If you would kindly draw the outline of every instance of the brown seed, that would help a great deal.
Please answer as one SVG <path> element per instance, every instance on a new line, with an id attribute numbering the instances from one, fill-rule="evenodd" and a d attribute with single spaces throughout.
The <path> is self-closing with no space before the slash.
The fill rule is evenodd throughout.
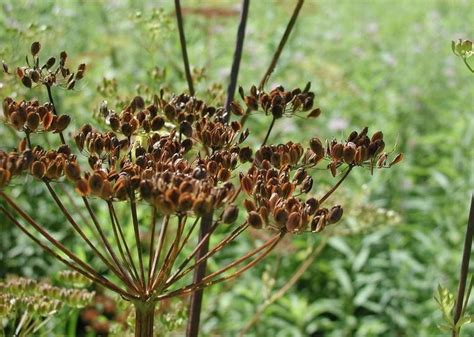
<path id="1" fill-rule="evenodd" d="M 307 176 L 304 180 L 302 184 L 301 191 L 303 193 L 308 193 L 312 188 L 313 184 L 313 180 L 311 176 Z"/>
<path id="2" fill-rule="evenodd" d="M 50 69 L 55 63 L 56 59 L 54 57 L 50 57 L 47 61 L 44 66 L 46 69 Z"/>
<path id="3" fill-rule="evenodd" d="M 288 220 L 286 224 L 286 228 L 288 232 L 294 232 L 298 230 L 301 224 L 301 216 L 298 212 L 294 212 L 289 215 Z"/>
<path id="4" fill-rule="evenodd" d="M 89 177 L 88 181 L 88 185 L 91 192 L 96 195 L 100 195 L 100 193 L 101 193 L 104 181 L 104 179 L 100 174 L 96 173 L 95 173 Z"/>
<path id="5" fill-rule="evenodd" d="M 181 133 L 187 137 L 192 137 L 193 130 L 192 127 L 190 123 L 186 121 L 182 121 L 184 122 L 180 123 L 180 133 Z"/>
<path id="6" fill-rule="evenodd" d="M 168 119 L 169 120 L 174 120 L 174 119 L 176 116 L 176 110 L 173 105 L 167 104 L 164 108 L 165 115 Z"/>
<path id="7" fill-rule="evenodd" d="M 9 70 L 7 65 L 2 59 L 2 63 L 3 71 L 8 74 L 9 72 Z"/>
<path id="8" fill-rule="evenodd" d="M 33 87 L 32 86 L 32 82 L 31 78 L 27 76 L 23 76 L 22 79 L 22 81 L 23 85 L 29 88 Z"/>
<path id="9" fill-rule="evenodd" d="M 11 172 L 3 168 L 0 168 L 0 188 L 6 186 L 10 180 L 11 176 Z"/>
<path id="10" fill-rule="evenodd" d="M 152 121 L 151 124 L 151 128 L 153 131 L 157 131 L 161 129 L 164 125 L 165 123 L 164 119 L 160 116 L 156 116 Z"/>
<path id="11" fill-rule="evenodd" d="M 220 181 L 224 182 L 230 179 L 231 175 L 231 171 L 225 168 L 221 168 L 218 172 L 217 177 Z"/>
<path id="12" fill-rule="evenodd" d="M 237 206 L 233 205 L 230 205 L 226 207 L 223 214 L 223 222 L 227 224 L 231 224 L 235 222 L 237 220 L 239 212 L 239 208 Z"/>
<path id="13" fill-rule="evenodd" d="M 289 215 L 287 211 L 283 208 L 277 208 L 275 211 L 274 217 L 275 221 L 279 226 L 281 228 L 285 226 L 288 220 Z"/>
<path id="14" fill-rule="evenodd" d="M 311 215 L 315 213 L 317 210 L 319 206 L 319 202 L 317 199 L 313 198 L 309 198 L 306 202 L 306 206 L 305 211 L 306 209 L 307 213 Z"/>
<path id="15" fill-rule="evenodd" d="M 318 138 L 312 138 L 310 141 L 310 147 L 313 152 L 318 156 L 316 157 L 324 157 L 325 152 L 324 149 L 324 148 L 321 142 Z"/>
<path id="16" fill-rule="evenodd" d="M 34 161 L 31 168 L 31 174 L 35 177 L 41 179 L 43 178 L 46 172 L 46 165 L 41 161 Z"/>
<path id="17" fill-rule="evenodd" d="M 248 220 L 247 220 L 250 226 L 257 229 L 261 229 L 263 225 L 263 220 L 261 216 L 258 212 L 254 211 L 250 211 L 248 216 Z"/>
<path id="18" fill-rule="evenodd" d="M 354 161 L 356 152 L 355 144 L 353 145 L 346 145 L 344 146 L 343 155 L 344 160 L 347 164 L 351 164 Z M 353 144 L 352 142 L 351 144 Z"/>
<path id="19" fill-rule="evenodd" d="M 316 118 L 320 116 L 321 112 L 320 108 L 315 108 L 317 109 L 314 109 L 309 113 L 307 117 L 310 118 Z"/>
<path id="20" fill-rule="evenodd" d="M 38 128 L 40 121 L 40 117 L 38 113 L 34 112 L 30 112 L 28 115 L 26 123 L 29 130 L 33 132 Z"/>
<path id="21" fill-rule="evenodd" d="M 192 209 L 194 203 L 194 199 L 191 193 L 184 193 L 179 196 L 178 205 L 179 210 L 183 212 L 186 212 Z"/>
<path id="22" fill-rule="evenodd" d="M 64 131 L 70 123 L 71 119 L 69 115 L 60 115 L 57 119 L 55 125 L 55 132 L 59 133 L 60 132 Z"/>
<path id="23" fill-rule="evenodd" d="M 40 75 L 38 71 L 37 70 L 33 70 L 35 71 L 30 72 L 30 76 L 32 81 L 36 83 L 40 80 Z"/>
<path id="24" fill-rule="evenodd" d="M 253 211 L 257 210 L 256 209 L 256 206 L 254 202 L 252 200 L 246 199 L 244 201 L 244 206 L 248 212 Z"/>
<path id="25" fill-rule="evenodd" d="M 74 162 L 68 162 L 70 161 L 66 162 L 64 169 L 64 172 L 67 178 L 72 181 L 76 181 L 80 179 L 80 168 L 78 164 Z"/>
<path id="26" fill-rule="evenodd" d="M 30 49 L 31 53 L 34 57 L 38 54 L 41 48 L 41 44 L 38 42 L 33 42 Z"/>
<path id="27" fill-rule="evenodd" d="M 332 175 L 334 178 L 337 174 L 337 169 L 336 164 L 333 160 L 333 162 L 331 162 L 328 166 L 330 169 Z"/>
<path id="28" fill-rule="evenodd" d="M 381 140 L 383 139 L 383 135 L 382 131 L 377 131 L 379 132 L 374 133 L 371 139 L 371 142 L 374 142 L 380 139 Z"/>
<path id="29" fill-rule="evenodd" d="M 243 176 L 241 179 L 241 185 L 244 191 L 248 194 L 252 194 L 253 188 L 253 183 L 251 179 L 247 176 Z"/>
<path id="30" fill-rule="evenodd" d="M 133 131 L 132 126 L 128 123 L 123 123 L 121 126 L 121 132 L 122 132 L 124 136 L 129 137 L 132 135 Z"/>
<path id="31" fill-rule="evenodd" d="M 343 214 L 343 210 L 341 206 L 337 205 L 333 207 L 332 207 L 329 213 L 328 218 L 328 224 L 332 224 L 338 222 L 341 218 Z"/>
<path id="32" fill-rule="evenodd" d="M 88 182 L 84 179 L 80 179 L 82 180 L 78 180 L 76 184 L 76 191 L 82 196 L 87 196 L 89 193 L 89 187 Z"/>
<path id="33" fill-rule="evenodd" d="M 389 165 L 390 166 L 392 166 L 402 161 L 404 157 L 403 153 L 399 153 Z"/>
<path id="34" fill-rule="evenodd" d="M 334 160 L 338 161 L 342 159 L 343 155 L 343 151 L 344 147 L 343 144 L 339 143 L 336 144 L 331 147 L 331 156 L 332 156 Z"/>
<path id="35" fill-rule="evenodd" d="M 277 119 L 282 117 L 284 110 L 283 106 L 281 105 L 273 105 L 271 109 L 272 116 Z"/>
<path id="36" fill-rule="evenodd" d="M 146 180 L 141 182 L 139 187 L 140 193 L 143 199 L 147 200 L 147 199 L 151 198 L 153 191 L 153 184 L 148 180 Z"/>

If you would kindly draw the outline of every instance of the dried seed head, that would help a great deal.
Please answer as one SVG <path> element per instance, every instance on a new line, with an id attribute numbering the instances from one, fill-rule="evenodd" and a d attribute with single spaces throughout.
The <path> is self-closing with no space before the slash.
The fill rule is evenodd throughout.
<path id="1" fill-rule="evenodd" d="M 82 196 L 87 196 L 89 193 L 89 186 L 88 181 L 84 179 L 81 179 L 77 181 L 76 186 L 76 191 Z"/>
<path id="2" fill-rule="evenodd" d="M 254 211 L 250 211 L 248 217 L 248 222 L 250 226 L 257 229 L 261 229 L 263 225 L 263 220 L 261 216 L 258 212 Z"/>
<path id="3" fill-rule="evenodd" d="M 72 181 L 74 182 L 80 179 L 80 168 L 78 164 L 74 162 L 67 161 L 64 168 L 64 172 L 67 178 Z"/>
<path id="4" fill-rule="evenodd" d="M 97 173 L 95 173 L 89 177 L 88 182 L 89 189 L 91 192 L 92 193 L 96 195 L 100 195 L 101 193 L 104 182 L 104 178 L 99 174 Z"/>
<path id="5" fill-rule="evenodd" d="M 71 120 L 70 116 L 66 115 L 62 115 L 58 117 L 55 124 L 55 132 L 59 133 L 65 130 L 69 124 Z"/>
<path id="6" fill-rule="evenodd" d="M 328 219 L 328 223 L 331 224 L 338 222 L 341 218 L 343 214 L 343 210 L 341 206 L 337 205 L 333 207 L 332 207 L 330 211 L 329 212 Z"/>
<path id="7" fill-rule="evenodd" d="M 320 108 L 315 108 L 317 109 L 314 109 L 309 113 L 307 117 L 310 118 L 316 118 L 320 116 L 321 112 Z"/>
<path id="8" fill-rule="evenodd" d="M 399 153 L 393 160 L 389 165 L 390 167 L 402 161 L 404 156 L 403 157 L 403 153 Z"/>
<path id="9" fill-rule="evenodd" d="M 33 132 L 38 128 L 40 121 L 40 117 L 38 113 L 34 112 L 30 112 L 28 115 L 26 123 L 29 130 Z"/>
<path id="10" fill-rule="evenodd" d="M 233 205 L 230 205 L 226 207 L 223 214 L 223 222 L 227 224 L 231 224 L 235 222 L 237 220 L 239 212 L 239 208 L 237 206 Z"/>
<path id="11" fill-rule="evenodd" d="M 46 172 L 46 166 L 43 162 L 39 161 L 34 161 L 31 168 L 31 174 L 35 177 L 41 179 L 43 178 Z"/>
<path id="12" fill-rule="evenodd" d="M 298 212 L 294 212 L 289 215 L 288 220 L 286 224 L 286 228 L 288 232 L 294 232 L 299 230 L 300 226 L 302 221 L 301 216 Z"/>
<path id="13" fill-rule="evenodd" d="M 38 42 L 33 42 L 30 49 L 32 56 L 36 57 L 39 52 L 41 48 L 41 44 Z"/>
<path id="14" fill-rule="evenodd" d="M 321 141 L 317 138 L 312 138 L 310 141 L 310 146 L 312 151 L 319 157 L 324 157 L 324 152 L 325 154 L 324 148 Z"/>
<path id="15" fill-rule="evenodd" d="M 5 186 L 9 183 L 11 176 L 11 172 L 3 168 L 0 168 L 0 188 L 4 187 Z"/>
<path id="16" fill-rule="evenodd" d="M 348 164 L 350 164 L 354 161 L 356 152 L 355 144 L 351 143 L 344 145 L 343 156 L 344 161 Z"/>
<path id="17" fill-rule="evenodd" d="M 32 82 L 31 78 L 27 76 L 23 76 L 22 79 L 22 81 L 23 85 L 29 88 L 33 87 L 32 86 Z"/>

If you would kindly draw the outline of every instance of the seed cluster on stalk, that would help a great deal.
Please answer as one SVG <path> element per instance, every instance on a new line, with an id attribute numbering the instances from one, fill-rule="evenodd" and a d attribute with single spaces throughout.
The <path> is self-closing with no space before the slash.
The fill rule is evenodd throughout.
<path id="1" fill-rule="evenodd" d="M 51 94 L 51 86 L 64 85 L 70 90 L 83 76 L 86 65 L 80 65 L 75 74 L 65 67 L 66 53 L 61 53 L 59 66 L 54 69 L 55 59 L 51 57 L 44 66 L 39 66 L 39 42 L 30 46 L 34 65 L 18 68 L 16 73 L 28 88 L 34 83 L 45 84 L 50 102 L 41 103 L 37 100 L 17 101 L 7 97 L 3 102 L 4 118 L 7 125 L 22 133 L 22 139 L 13 151 L 0 151 L 0 196 L 6 203 L 0 210 L 14 224 L 43 248 L 84 277 L 98 283 L 131 301 L 148 303 L 186 294 L 236 277 L 263 259 L 287 234 L 318 233 L 342 219 L 343 207 L 337 203 L 327 206 L 326 202 L 354 167 L 387 168 L 402 160 L 401 154 L 389 161 L 381 131 L 369 136 L 368 128 L 350 133 L 346 140 L 322 140 L 316 136 L 303 143 L 271 144 L 270 133 L 275 122 L 281 118 L 301 113 L 312 119 L 321 115 L 309 83 L 302 89 L 298 88 L 288 91 L 280 85 L 267 93 L 252 86 L 247 96 L 241 87 L 239 91 L 246 110 L 235 99 L 230 103 L 231 121 L 225 107 L 210 104 L 186 93 L 176 94 L 161 91 L 156 95 L 132 97 L 119 111 L 111 110 L 105 101 L 100 105 L 99 113 L 107 130 L 87 123 L 64 137 L 63 133 L 70 124 L 72 114 L 60 114 Z M 72 228 L 115 278 L 104 276 L 86 261 L 80 258 L 52 235 L 6 193 L 12 179 L 24 174 L 32 176 L 36 182 L 43 183 Z M 249 227 L 266 232 L 266 241 L 221 269 L 183 285 L 177 281 L 226 247 Z M 256 148 L 249 139 L 251 132 L 245 125 L 246 118 L 257 110 L 272 118 L 264 143 Z M 56 182 L 69 184 L 84 207 L 75 205 L 80 214 L 72 214 L 53 188 Z M 228 232 L 224 239 L 201 255 L 196 254 L 222 222 L 230 225 L 222 229 Z M 38 144 L 38 132 L 59 133 L 61 145 L 45 148 Z M 339 178 L 332 188 L 323 191 L 314 173 L 323 171 Z M 196 224 L 209 218 L 209 232 L 194 240 Z M 124 228 L 130 217 L 135 241 L 127 242 Z M 17 214 L 51 244 L 46 245 L 26 226 L 16 219 Z M 98 205 L 108 211 L 110 219 L 99 219 L 95 210 Z M 150 239 L 148 246 L 143 245 L 141 232 L 147 224 L 146 230 Z M 92 228 L 90 238 L 82 228 L 85 223 Z M 75 276 L 65 275 L 72 283 Z M 150 220 L 142 215 L 151 213 Z"/>

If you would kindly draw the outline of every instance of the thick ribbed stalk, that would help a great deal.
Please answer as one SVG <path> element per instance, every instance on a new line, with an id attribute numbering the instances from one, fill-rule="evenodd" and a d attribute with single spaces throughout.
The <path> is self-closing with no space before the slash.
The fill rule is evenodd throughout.
<path id="1" fill-rule="evenodd" d="M 188 313 L 188 322 L 186 334 L 187 337 L 193 337 L 198 336 L 200 320 L 200 315 L 203 295 L 203 291 L 202 289 L 195 292 L 191 295 Z M 205 237 L 212 227 L 213 221 L 213 214 L 209 213 L 202 217 L 199 238 L 199 242 Z M 207 261 L 205 261 L 195 268 L 193 278 L 193 283 L 199 283 L 204 278 L 206 271 Z M 209 248 L 209 235 L 202 247 L 198 251 L 196 255 L 196 260 L 198 260 L 208 252 Z"/>
<path id="2" fill-rule="evenodd" d="M 134 303 L 136 316 L 135 319 L 135 337 L 153 337 L 154 315 L 155 307 L 157 302 L 150 302 L 138 301 Z"/>

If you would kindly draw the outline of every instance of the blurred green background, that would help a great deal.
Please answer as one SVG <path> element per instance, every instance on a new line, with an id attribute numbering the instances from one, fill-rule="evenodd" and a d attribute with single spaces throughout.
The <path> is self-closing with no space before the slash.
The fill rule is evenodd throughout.
<path id="1" fill-rule="evenodd" d="M 382 336 L 443 336 L 436 324 L 441 323 L 441 315 L 433 298 L 438 283 L 455 290 L 470 199 L 474 184 L 473 169 L 474 120 L 472 111 L 474 87 L 472 76 L 463 63 L 451 52 L 451 40 L 474 37 L 472 18 L 474 7 L 472 1 L 387 1 L 312 0 L 305 3 L 299 19 L 268 86 L 303 87 L 309 80 L 323 114 L 310 122 L 296 118 L 278 121 L 271 142 L 304 141 L 311 137 L 340 138 L 367 125 L 373 130 L 383 130 L 387 144 L 393 144 L 396 152 L 405 152 L 405 161 L 392 169 L 373 173 L 361 170 L 352 175 L 338 195 L 348 210 L 343 227 L 364 228 L 349 235 L 334 236 L 301 278 L 283 297 L 264 310 L 259 320 L 245 332 L 245 336 L 311 336 L 315 337 Z M 77 124 L 91 120 L 103 99 L 117 107 L 137 93 L 145 95 L 165 88 L 173 92 L 186 91 L 172 1 L 34 1 L 4 0 L 0 5 L 0 56 L 13 68 L 22 64 L 32 42 L 41 40 L 44 56 L 67 50 L 72 64 L 88 63 L 87 75 L 72 93 L 57 89 L 55 95 L 61 110 L 73 116 Z M 233 282 L 206 290 L 202 320 L 203 336 L 237 336 L 270 294 L 288 281 L 308 254 L 308 249 L 320 243 L 320 238 L 301 235 L 286 243 L 263 263 Z M 230 69 L 240 8 L 235 1 L 182 1 L 189 54 L 198 95 L 219 104 L 223 99 Z M 259 82 L 284 31 L 295 1 L 252 1 L 238 84 L 246 88 Z M 15 228 L 0 218 L 0 277 L 15 274 L 38 278 L 61 269 L 58 263 L 46 256 Z M 48 200 L 42 187 L 29 186 L 26 190 L 21 181 L 12 190 L 13 195 L 28 202 L 25 210 L 32 212 L 60 238 L 70 240 L 71 233 L 59 213 Z M 40 90 L 29 91 L 2 74 L 0 78 L 0 96 L 47 98 Z M 246 249 L 254 239 L 246 234 L 222 256 L 223 260 Z M 12 148 L 18 142 L 8 128 L 0 127 L 0 149 Z M 265 133 L 269 120 L 259 116 L 249 119 L 255 138 Z M 316 190 L 323 191 L 330 180 L 315 181 Z M 167 334 L 182 336 L 182 326 Z"/>

